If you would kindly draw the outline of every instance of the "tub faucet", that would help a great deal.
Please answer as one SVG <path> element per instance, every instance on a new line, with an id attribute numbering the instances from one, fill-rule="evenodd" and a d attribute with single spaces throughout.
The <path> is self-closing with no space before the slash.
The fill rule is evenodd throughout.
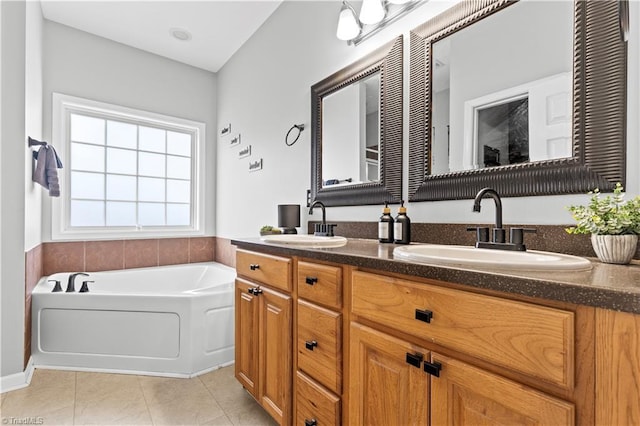
<path id="1" fill-rule="evenodd" d="M 85 276 L 89 277 L 89 274 L 82 272 L 77 272 L 79 273 L 74 273 L 69 275 L 66 291 L 67 292 L 75 292 L 75 278 L 79 275 Z"/>
<path id="2" fill-rule="evenodd" d="M 313 210 L 315 206 L 320 206 L 322 213 L 322 224 L 314 224 L 314 235 L 319 236 L 334 236 L 334 232 L 333 230 L 338 224 L 326 224 L 326 209 L 324 204 L 321 201 L 317 200 L 310 205 L 309 214 L 313 214 Z"/>

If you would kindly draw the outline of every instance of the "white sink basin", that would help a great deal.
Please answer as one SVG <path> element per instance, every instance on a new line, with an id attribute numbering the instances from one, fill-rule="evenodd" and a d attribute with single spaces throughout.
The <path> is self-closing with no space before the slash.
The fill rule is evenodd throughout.
<path id="1" fill-rule="evenodd" d="M 271 243 L 295 246 L 298 247 L 315 247 L 319 248 L 324 247 L 337 247 L 344 246 L 347 242 L 346 237 L 336 236 L 331 237 L 310 235 L 294 234 L 274 234 L 272 235 L 267 235 L 260 237 L 263 241 Z"/>
<path id="2" fill-rule="evenodd" d="M 393 252 L 395 258 L 409 261 L 439 265 L 466 266 L 517 271 L 583 271 L 591 269 L 591 263 L 586 259 L 575 256 L 556 253 L 530 250 L 525 252 L 488 249 L 480 249 L 469 246 L 439 245 L 430 244 L 404 246 L 395 248 Z"/>

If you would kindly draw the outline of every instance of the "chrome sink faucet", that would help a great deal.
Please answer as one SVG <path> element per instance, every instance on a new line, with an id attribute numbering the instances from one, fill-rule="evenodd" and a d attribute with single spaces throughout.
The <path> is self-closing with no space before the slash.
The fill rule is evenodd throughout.
<path id="1" fill-rule="evenodd" d="M 314 235 L 319 236 L 334 236 L 334 229 L 338 224 L 326 224 L 326 207 L 321 201 L 317 200 L 310 205 L 309 212 L 310 215 L 313 214 L 313 210 L 315 206 L 320 206 L 322 213 L 322 220 L 321 224 L 314 224 Z"/>
<path id="2" fill-rule="evenodd" d="M 523 234 L 527 232 L 535 233 L 536 229 L 519 228 L 515 227 L 510 229 L 510 242 L 506 243 L 506 231 L 502 226 L 502 203 L 499 194 L 493 188 L 483 188 L 477 194 L 474 200 L 473 212 L 481 212 L 481 200 L 486 196 L 493 198 L 495 204 L 496 214 L 495 225 L 493 232 L 492 240 L 489 242 L 489 229 L 486 227 L 472 227 L 467 229 L 471 231 L 476 231 L 476 248 L 483 248 L 520 251 L 526 251 L 526 247 L 523 242 Z"/>

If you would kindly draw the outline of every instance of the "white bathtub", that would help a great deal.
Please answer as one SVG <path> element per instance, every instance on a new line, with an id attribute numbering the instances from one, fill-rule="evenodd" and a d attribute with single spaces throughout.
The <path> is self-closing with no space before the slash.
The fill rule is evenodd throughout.
<path id="1" fill-rule="evenodd" d="M 89 273 L 89 277 L 77 276 L 75 282 L 76 293 L 65 293 L 69 273 L 59 273 L 41 279 L 32 293 L 32 359 L 35 367 L 96 371 L 105 371 L 178 377 L 191 377 L 234 362 L 234 337 L 233 310 L 235 269 L 216 263 L 192 264 Z M 47 280 L 60 280 L 63 291 L 52 293 L 53 285 Z M 88 293 L 78 293 L 84 280 L 91 280 Z"/>

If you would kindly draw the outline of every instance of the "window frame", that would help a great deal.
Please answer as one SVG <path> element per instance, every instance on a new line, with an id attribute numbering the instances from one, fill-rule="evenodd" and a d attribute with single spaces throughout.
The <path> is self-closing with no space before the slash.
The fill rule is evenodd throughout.
<path id="1" fill-rule="evenodd" d="M 61 196 L 51 198 L 51 221 L 52 240 L 104 239 L 121 238 L 143 238 L 193 236 L 204 236 L 205 201 L 204 197 L 205 181 L 206 127 L 204 123 L 142 110 L 67 95 L 54 92 L 52 114 L 52 143 L 62 160 L 63 168 L 58 170 L 61 192 Z M 70 116 L 75 113 L 82 115 L 114 120 L 142 126 L 160 127 L 164 129 L 193 134 L 191 158 L 191 205 L 190 209 L 191 225 L 185 226 L 94 226 L 71 227 L 70 222 L 71 190 L 70 145 Z"/>

